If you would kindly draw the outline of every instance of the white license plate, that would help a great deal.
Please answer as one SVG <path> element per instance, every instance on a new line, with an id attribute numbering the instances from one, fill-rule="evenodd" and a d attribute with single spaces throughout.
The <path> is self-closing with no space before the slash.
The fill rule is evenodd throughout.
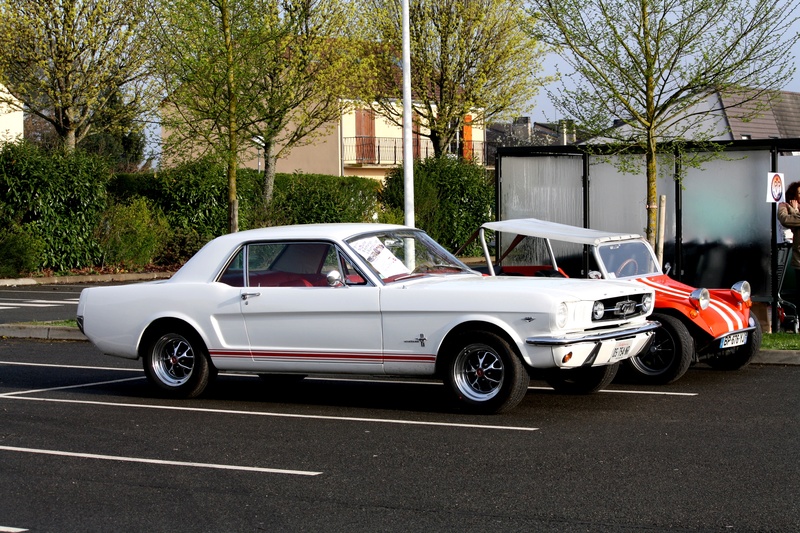
<path id="1" fill-rule="evenodd" d="M 632 340 L 624 340 L 618 342 L 614 348 L 611 356 L 611 360 L 618 360 L 626 357 L 631 350 Z"/>
<path id="2" fill-rule="evenodd" d="M 720 342 L 720 349 L 728 348 L 743 345 L 747 342 L 747 332 L 742 333 L 738 333 L 730 335 L 724 338 Z"/>

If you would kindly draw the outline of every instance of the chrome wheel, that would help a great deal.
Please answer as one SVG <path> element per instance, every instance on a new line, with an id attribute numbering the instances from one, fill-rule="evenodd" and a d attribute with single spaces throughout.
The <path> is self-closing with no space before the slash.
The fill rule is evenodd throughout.
<path id="1" fill-rule="evenodd" d="M 520 358 L 508 342 L 496 334 L 485 331 L 475 331 L 452 338 L 446 345 L 442 357 L 447 366 L 443 374 L 444 380 L 461 407 L 476 413 L 488 414 L 508 411 L 520 403 L 526 394 L 529 381 L 529 376 Z"/>
<path id="2" fill-rule="evenodd" d="M 489 346 L 484 344 L 470 344 L 462 349 L 452 365 L 453 381 L 457 388 L 464 397 L 475 402 L 484 402 L 496 396 L 502 387 L 504 376 L 504 366 L 501 356 Z"/>
<path id="3" fill-rule="evenodd" d="M 185 337 L 175 333 L 168 333 L 159 338 L 152 349 L 151 367 L 156 378 L 166 386 L 179 387 L 188 382 L 191 377 L 195 364 L 195 355 L 191 344 Z"/>

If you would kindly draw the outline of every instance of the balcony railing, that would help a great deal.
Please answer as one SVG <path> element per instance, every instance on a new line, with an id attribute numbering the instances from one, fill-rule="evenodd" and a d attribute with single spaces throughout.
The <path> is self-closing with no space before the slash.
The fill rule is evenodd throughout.
<path id="1" fill-rule="evenodd" d="M 362 137 L 348 137 L 343 139 L 343 165 L 348 166 L 396 166 L 402 164 L 403 158 L 403 138 L 372 137 L 364 136 Z M 472 160 L 479 164 L 486 166 L 493 166 L 496 159 L 496 147 L 493 143 L 466 141 L 459 146 L 453 143 L 449 152 Z M 434 156 L 433 143 L 427 138 L 420 138 L 414 141 L 413 155 L 414 159 L 423 159 Z"/>

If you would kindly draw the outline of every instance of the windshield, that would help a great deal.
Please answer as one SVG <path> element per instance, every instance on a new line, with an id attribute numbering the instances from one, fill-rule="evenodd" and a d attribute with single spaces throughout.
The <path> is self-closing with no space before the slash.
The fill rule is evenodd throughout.
<path id="1" fill-rule="evenodd" d="M 397 230 L 357 236 L 346 242 L 361 256 L 385 284 L 421 276 L 472 272 L 470 269 L 423 232 L 412 230 Z"/>
<path id="2" fill-rule="evenodd" d="M 616 278 L 638 276 L 660 273 L 660 269 L 657 263 L 652 249 L 646 241 L 633 241 L 602 244 L 598 248 L 599 258 L 608 274 L 608 278 Z"/>

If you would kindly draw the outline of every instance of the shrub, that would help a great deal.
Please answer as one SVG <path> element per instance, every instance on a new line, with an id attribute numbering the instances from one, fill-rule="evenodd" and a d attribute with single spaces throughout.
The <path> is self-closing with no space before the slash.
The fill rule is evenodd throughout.
<path id="1" fill-rule="evenodd" d="M 26 228 L 18 226 L 13 226 L 0 233 L 0 278 L 13 278 L 18 277 L 22 274 L 34 271 L 38 268 L 40 259 L 44 245 L 43 241 Z"/>
<path id="2" fill-rule="evenodd" d="M 264 225 L 352 222 L 372 222 L 380 209 L 377 200 L 377 192 L 380 186 L 379 182 L 367 178 L 304 174 L 280 174 L 276 176 L 274 197 L 272 203 L 259 220 Z"/>
<path id="3" fill-rule="evenodd" d="M 228 186 L 225 168 L 210 159 L 204 159 L 161 172 L 155 178 L 159 198 L 155 199 L 167 217 L 171 228 L 194 229 L 199 235 L 212 235 L 216 236 L 228 233 L 228 205 L 227 194 Z"/>
<path id="4" fill-rule="evenodd" d="M 464 244 L 479 226 L 493 217 L 494 191 L 492 180 L 485 168 L 471 162 L 449 157 L 439 157 L 415 162 L 413 174 L 414 182 L 415 225 L 424 230 L 449 250 L 454 251 Z M 380 191 L 379 198 L 389 209 L 402 210 L 404 206 L 404 172 L 402 166 L 392 170 L 387 177 L 385 186 Z M 466 250 L 468 254 L 479 253 L 476 244 L 472 250 Z"/>
<path id="5" fill-rule="evenodd" d="M 155 264 L 166 266 L 174 266 L 181 265 L 189 259 L 206 243 L 214 237 L 210 235 L 200 235 L 196 230 L 189 228 L 176 228 L 169 232 L 161 252 L 155 260 Z"/>
<path id="6" fill-rule="evenodd" d="M 97 239 L 102 252 L 104 265 L 119 265 L 129 269 L 149 265 L 164 246 L 168 228 L 166 220 L 158 209 L 153 209 L 145 198 L 140 197 L 123 204 L 116 204 L 109 208 L 103 216 L 96 233 Z"/>
<path id="7" fill-rule="evenodd" d="M 3 227 L 26 226 L 26 232 L 44 242 L 37 267 L 61 270 L 96 265 L 100 257 L 99 249 L 93 238 L 93 232 L 106 205 L 106 186 L 111 174 L 102 158 L 78 151 L 68 154 L 59 151 L 48 153 L 28 143 L 7 143 L 0 148 L 0 223 Z"/>

